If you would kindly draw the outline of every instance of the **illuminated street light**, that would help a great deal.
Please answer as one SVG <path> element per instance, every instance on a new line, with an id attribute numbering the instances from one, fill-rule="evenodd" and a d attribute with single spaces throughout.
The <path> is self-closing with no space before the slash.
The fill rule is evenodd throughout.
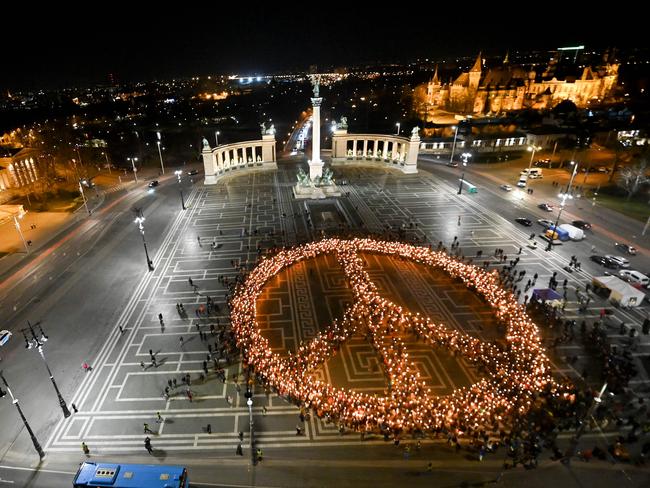
<path id="1" fill-rule="evenodd" d="M 535 152 L 541 150 L 542 148 L 541 146 L 529 145 L 527 149 L 527 150 L 532 152 L 529 164 L 529 170 L 532 166 L 533 161 L 535 153 Z"/>
<path id="2" fill-rule="evenodd" d="M 220 132 L 219 131 L 215 131 L 215 140 L 216 146 L 214 147 L 218 147 L 219 145 L 218 141 L 218 137 L 220 134 Z"/>
<path id="3" fill-rule="evenodd" d="M 156 132 L 157 136 L 157 145 L 160 159 L 162 175 L 163 174 L 165 173 L 162 155 L 161 150 L 161 133 L 158 131 Z"/>
<path id="4" fill-rule="evenodd" d="M 399 122 L 396 123 L 397 129 L 396 135 L 400 135 L 401 125 L 401 123 Z"/>
<path id="5" fill-rule="evenodd" d="M 39 455 L 41 459 L 45 456 L 45 454 L 40 445 L 25 417 L 20 406 L 17 398 L 15 398 L 3 374 L 3 371 L 0 371 L 0 377 L 12 399 L 12 403 L 15 405 L 26 428 L 29 434 L 35 449 Z M 7 394 L 2 390 L 0 388 L 0 397 L 3 397 Z"/>
<path id="6" fill-rule="evenodd" d="M 28 246 L 24 238 L 20 224 L 18 220 L 18 218 L 22 218 L 22 214 L 20 214 L 17 219 L 16 215 L 13 215 L 15 226 L 20 236 L 25 248 L 27 254 L 29 252 Z"/>
<path id="7" fill-rule="evenodd" d="M 561 192 L 558 196 L 562 199 L 555 224 L 553 228 L 553 231 L 550 236 L 548 245 L 546 249 L 547 252 L 552 250 L 553 236 L 555 235 L 561 216 L 563 210 L 567 199 L 571 199 L 574 197 L 569 193 L 575 176 L 577 174 L 578 164 L 573 161 L 569 163 L 574 166 L 574 168 L 571 177 L 565 192 Z"/>
<path id="8" fill-rule="evenodd" d="M 24 337 L 27 349 L 37 348 L 40 355 L 45 365 L 51 381 L 56 392 L 60 406 L 66 419 L 71 415 L 65 401 L 60 392 L 44 355 L 43 346 L 48 339 L 40 325 L 36 324 L 38 326 L 40 333 L 40 339 L 36 334 L 33 327 L 29 321 L 27 320 L 28 328 L 22 329 L 21 331 Z M 31 339 L 27 336 L 31 334 Z"/>
<path id="9" fill-rule="evenodd" d="M 79 182 L 79 187 L 80 193 L 82 197 L 84 204 L 85 207 L 88 214 L 89 215 L 91 215 L 91 212 L 89 208 L 88 207 L 87 202 L 83 188 L 82 182 L 84 182 L 87 180 L 80 179 Z"/>
<path id="10" fill-rule="evenodd" d="M 134 175 L 135 182 L 138 183 L 137 175 L 137 171 L 135 163 L 138 159 L 137 157 L 127 157 L 127 160 L 131 161 Z"/>
<path id="11" fill-rule="evenodd" d="M 181 176 L 183 172 L 181 170 L 177 170 L 174 172 L 177 177 L 177 181 L 179 185 L 179 189 L 181 198 L 182 210 L 186 210 L 186 208 L 184 202 L 184 197 L 183 195 L 181 183 L 182 183 Z"/>
<path id="12" fill-rule="evenodd" d="M 133 222 L 137 224 L 141 234 L 143 242 L 148 269 L 150 271 L 154 270 L 153 264 L 150 258 L 149 259 L 148 251 L 144 234 L 144 224 L 145 218 L 142 214 L 142 210 L 137 208 L 133 208 L 136 215 L 135 221 Z"/>

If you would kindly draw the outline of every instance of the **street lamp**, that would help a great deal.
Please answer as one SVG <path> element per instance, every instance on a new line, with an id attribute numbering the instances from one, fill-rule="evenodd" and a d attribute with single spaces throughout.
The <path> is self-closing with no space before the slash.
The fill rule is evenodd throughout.
<path id="1" fill-rule="evenodd" d="M 14 396 L 4 376 L 2 371 L 0 371 L 0 377 L 12 399 L 12 402 L 16 407 L 27 430 L 33 443 L 35 449 L 39 455 L 41 459 L 45 456 L 45 454 L 26 419 L 20 407 L 18 399 L 14 397 Z M 0 397 L 7 395 L 4 391 L 0 389 Z"/>
<path id="2" fill-rule="evenodd" d="M 40 338 L 38 338 L 31 323 L 27 320 L 28 328 L 22 329 L 21 331 L 24 337 L 27 349 L 37 348 L 40 355 L 45 365 L 51 381 L 56 392 L 60 406 L 66 419 L 71 415 L 65 401 L 60 392 L 44 355 L 43 346 L 48 339 L 40 325 L 36 324 L 38 326 L 40 333 Z M 31 339 L 28 338 L 28 332 L 31 336 Z"/>
<path id="3" fill-rule="evenodd" d="M 111 169 L 111 165 L 108 158 L 108 154 L 107 151 L 102 151 L 102 153 L 105 157 L 109 174 L 109 175 L 112 174 Z"/>
<path id="4" fill-rule="evenodd" d="M 552 250 L 553 237 L 557 230 L 557 226 L 559 225 L 559 221 L 567 199 L 571 199 L 574 198 L 570 195 L 570 191 L 575 176 L 577 172 L 578 167 L 578 163 L 571 161 L 571 165 L 575 165 L 569 182 L 565 192 L 559 194 L 558 196 L 562 199 L 558 213 L 558 215 L 550 237 L 549 238 L 549 243 L 546 249 L 547 252 Z"/>
<path id="5" fill-rule="evenodd" d="M 215 138 L 216 146 L 214 147 L 218 147 L 219 143 L 218 142 L 218 137 L 220 134 L 220 132 L 219 131 L 215 131 Z"/>
<path id="6" fill-rule="evenodd" d="M 396 135 L 399 135 L 400 133 L 401 127 L 401 123 L 397 122 L 399 123 L 396 123 L 397 129 Z"/>
<path id="7" fill-rule="evenodd" d="M 131 161 L 134 174 L 135 182 L 138 183 L 137 175 L 137 171 L 135 163 L 138 159 L 137 157 L 127 157 L 127 160 Z"/>
<path id="8" fill-rule="evenodd" d="M 533 161 L 535 153 L 535 152 L 541 150 L 542 148 L 541 146 L 529 145 L 527 149 L 528 151 L 532 151 L 530 160 L 529 165 L 529 170 L 532 166 Z"/>
<path id="9" fill-rule="evenodd" d="M 157 145 L 160 159 L 162 175 L 163 174 L 165 173 L 162 155 L 161 150 L 161 133 L 158 131 L 156 132 L 157 136 Z"/>
<path id="10" fill-rule="evenodd" d="M 453 163 L 453 158 L 455 150 L 456 143 L 458 130 L 458 123 L 455 127 L 454 137 L 453 141 L 451 154 L 450 159 L 450 164 Z"/>
<path id="11" fill-rule="evenodd" d="M 145 221 L 145 217 L 142 214 L 142 210 L 135 207 L 134 211 L 136 215 L 134 222 L 137 224 L 141 234 L 143 242 L 146 258 L 149 272 L 154 270 L 153 264 L 150 258 L 149 259 L 148 251 L 144 234 L 144 227 L 143 222 Z"/>
<path id="12" fill-rule="evenodd" d="M 88 207 L 86 197 L 85 199 L 85 194 L 83 189 L 82 182 L 87 180 L 85 180 L 79 179 L 79 188 L 84 204 L 85 207 L 88 214 L 89 215 L 91 215 L 91 212 Z"/>
<path id="13" fill-rule="evenodd" d="M 15 226 L 20 236 L 25 248 L 27 254 L 29 252 L 28 246 L 24 238 L 20 224 L 16 215 L 13 215 Z M 18 217 L 22 218 L 22 214 Z"/>
<path id="14" fill-rule="evenodd" d="M 186 211 L 182 189 L 181 182 L 182 182 L 181 178 L 182 172 L 181 170 L 177 170 L 176 169 L 175 174 L 177 177 L 177 181 L 179 185 L 179 189 L 181 198 L 182 209 Z"/>

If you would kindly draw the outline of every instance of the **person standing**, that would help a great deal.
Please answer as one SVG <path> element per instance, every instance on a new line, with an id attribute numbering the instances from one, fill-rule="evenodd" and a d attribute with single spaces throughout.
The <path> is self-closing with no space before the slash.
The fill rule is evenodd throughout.
<path id="1" fill-rule="evenodd" d="M 81 444 L 82 450 L 86 456 L 89 456 L 90 451 L 89 448 L 86 443 L 82 441 L 82 446 Z"/>

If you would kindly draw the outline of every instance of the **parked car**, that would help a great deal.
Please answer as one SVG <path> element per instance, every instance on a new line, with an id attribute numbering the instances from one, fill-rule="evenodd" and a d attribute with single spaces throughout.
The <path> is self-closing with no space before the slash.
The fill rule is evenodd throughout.
<path id="1" fill-rule="evenodd" d="M 601 166 L 597 168 L 597 172 L 602 173 L 609 173 L 610 171 L 610 169 L 604 166 Z"/>
<path id="2" fill-rule="evenodd" d="M 619 271 L 619 276 L 623 279 L 634 285 L 640 285 L 646 287 L 650 282 L 650 278 L 643 274 L 638 271 L 624 269 Z"/>
<path id="3" fill-rule="evenodd" d="M 546 219 L 538 219 L 537 222 L 539 224 L 546 228 L 550 227 L 554 225 L 554 222 L 550 220 Z"/>
<path id="4" fill-rule="evenodd" d="M 510 185 L 504 184 L 500 186 L 501 189 L 505 191 L 511 191 L 512 189 L 512 187 Z"/>
<path id="5" fill-rule="evenodd" d="M 631 255 L 636 255 L 637 251 L 635 247 L 622 243 L 617 243 L 616 241 L 615 246 L 616 248 L 621 251 Z"/>
<path id="6" fill-rule="evenodd" d="M 533 222 L 530 219 L 522 217 L 518 217 L 520 218 L 516 218 L 515 221 L 520 224 L 526 226 L 532 226 Z"/>
<path id="7" fill-rule="evenodd" d="M 592 225 L 588 222 L 580 220 L 574 220 L 576 221 L 572 221 L 572 225 L 579 228 L 584 230 L 591 229 Z"/>
<path id="8" fill-rule="evenodd" d="M 200 172 L 199 171 L 195 169 L 191 170 L 186 173 L 191 176 L 196 175 Z"/>
<path id="9" fill-rule="evenodd" d="M 539 208 L 548 212 L 552 212 L 553 210 L 553 206 L 550 204 L 546 203 L 542 203 L 538 205 L 538 209 Z"/>
<path id="10" fill-rule="evenodd" d="M 152 180 L 148 185 L 149 188 L 154 188 L 160 185 L 158 180 Z"/>
<path id="11" fill-rule="evenodd" d="M 603 256 L 596 255 L 592 255 L 591 257 L 590 255 L 590 260 L 606 267 L 607 268 L 616 268 L 619 266 L 607 257 Z"/>
<path id="12" fill-rule="evenodd" d="M 630 265 L 628 260 L 623 257 L 619 256 L 607 255 L 604 257 L 608 258 L 621 268 L 628 268 Z"/>

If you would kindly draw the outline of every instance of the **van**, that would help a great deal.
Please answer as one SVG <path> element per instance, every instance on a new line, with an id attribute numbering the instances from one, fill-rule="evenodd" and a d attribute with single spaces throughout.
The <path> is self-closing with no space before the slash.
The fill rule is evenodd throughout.
<path id="1" fill-rule="evenodd" d="M 517 184 L 518 187 L 522 187 L 520 188 L 526 187 L 527 181 L 527 176 L 526 174 L 522 174 L 521 176 L 520 174 L 520 178 Z"/>
<path id="2" fill-rule="evenodd" d="M 585 235 L 583 230 L 579 228 L 569 224 L 560 224 L 559 228 L 564 230 L 568 233 L 570 240 L 578 241 L 584 239 Z"/>
<path id="3" fill-rule="evenodd" d="M 619 272 L 619 276 L 633 285 L 640 285 L 646 287 L 650 284 L 650 278 L 637 271 L 624 269 Z"/>
<path id="4" fill-rule="evenodd" d="M 539 178 L 543 178 L 543 170 L 540 168 L 530 168 L 528 171 L 528 177 L 534 179 Z"/>

